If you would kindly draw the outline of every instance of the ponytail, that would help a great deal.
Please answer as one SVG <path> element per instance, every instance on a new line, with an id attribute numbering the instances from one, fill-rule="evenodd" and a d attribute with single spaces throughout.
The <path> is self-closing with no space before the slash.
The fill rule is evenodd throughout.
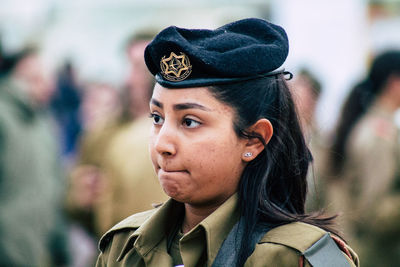
<path id="1" fill-rule="evenodd" d="M 335 177 L 339 177 L 338 175 L 342 170 L 346 157 L 345 151 L 347 146 L 347 142 L 351 132 L 358 121 L 364 115 L 375 98 L 376 94 L 371 81 L 368 79 L 355 86 L 349 95 L 343 106 L 332 147 L 331 160 L 331 172 Z"/>

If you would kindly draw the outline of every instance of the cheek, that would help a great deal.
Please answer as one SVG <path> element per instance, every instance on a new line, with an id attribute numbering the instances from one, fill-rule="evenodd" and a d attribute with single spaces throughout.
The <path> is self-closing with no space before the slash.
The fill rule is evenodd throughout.
<path id="1" fill-rule="evenodd" d="M 221 140 L 212 139 L 211 142 L 204 142 L 200 144 L 196 144 L 192 146 L 192 155 L 190 165 L 195 166 L 198 171 L 203 177 L 202 179 L 206 179 L 210 183 L 222 183 L 226 180 L 232 179 L 236 180 L 240 173 L 242 163 L 241 158 L 241 150 L 237 147 L 233 146 L 232 143 Z"/>

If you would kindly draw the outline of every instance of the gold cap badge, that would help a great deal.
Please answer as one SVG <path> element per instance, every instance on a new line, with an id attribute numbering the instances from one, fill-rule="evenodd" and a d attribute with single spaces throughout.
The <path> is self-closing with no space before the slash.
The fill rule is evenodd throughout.
<path id="1" fill-rule="evenodd" d="M 181 81 L 187 78 L 190 74 L 192 70 L 192 65 L 191 67 L 189 59 L 182 51 L 178 57 L 173 51 L 170 55 L 167 59 L 166 56 L 163 56 L 160 62 L 161 72 L 164 78 L 170 81 Z"/>

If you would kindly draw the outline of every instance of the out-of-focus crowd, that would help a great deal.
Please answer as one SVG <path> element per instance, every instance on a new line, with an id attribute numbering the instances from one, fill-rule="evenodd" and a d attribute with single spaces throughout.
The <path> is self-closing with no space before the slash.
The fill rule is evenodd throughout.
<path id="1" fill-rule="evenodd" d="M 308 176 L 309 192 L 306 204 L 308 212 L 317 212 L 322 209 L 333 215 L 337 214 L 338 229 L 359 255 L 362 266 L 397 266 L 400 261 L 400 153 L 399 125 L 396 121 L 396 115 L 400 105 L 400 50 L 389 50 L 375 56 L 367 73 L 350 91 L 342 107 L 336 127 L 332 133 L 324 134 L 315 127 L 316 104 L 321 91 L 321 85 L 315 77 L 305 69 L 290 84 L 296 102 L 306 139 L 313 154 L 314 162 L 310 167 Z"/>
<path id="2" fill-rule="evenodd" d="M 134 34 L 126 44 L 126 56 L 130 63 L 130 71 L 123 88 L 116 88 L 109 84 L 94 81 L 82 82 L 72 62 L 65 62 L 55 75 L 49 76 L 41 62 L 40 50 L 28 46 L 12 54 L 0 53 L 0 266 L 93 266 L 97 255 L 97 240 L 113 225 L 131 214 L 150 209 L 168 199 L 159 185 L 151 164 L 147 147 L 147 137 L 151 122 L 148 116 L 148 106 L 154 82 L 144 63 L 143 53 L 146 46 L 154 36 L 154 32 L 142 31 Z M 334 131 L 324 135 L 315 122 L 315 112 L 322 86 L 316 77 L 306 69 L 295 74 L 295 78 L 288 82 L 293 94 L 306 139 L 314 156 L 314 164 L 310 166 L 308 208 L 309 213 L 324 209 L 331 214 L 339 214 L 338 223 L 344 237 L 358 252 L 363 266 L 395 266 L 400 260 L 400 164 L 399 129 L 395 122 L 395 113 L 400 106 L 400 51 L 387 51 L 374 59 L 366 77 L 350 91 Z"/>
<path id="3" fill-rule="evenodd" d="M 149 209 L 167 199 L 159 185 L 151 164 L 147 147 L 147 135 L 152 122 L 148 117 L 148 107 L 154 82 L 145 65 L 143 55 L 145 47 L 155 34 L 146 30 L 135 33 L 127 42 L 125 54 L 130 64 L 130 71 L 123 88 L 116 88 L 109 84 L 93 81 L 87 82 L 81 80 L 72 62 L 66 62 L 53 77 L 48 74 L 41 58 L 40 50 L 36 47 L 28 46 L 11 54 L 0 53 L 0 206 L 0 266 L 93 266 L 97 256 L 97 241 L 112 225 L 133 213 Z"/>

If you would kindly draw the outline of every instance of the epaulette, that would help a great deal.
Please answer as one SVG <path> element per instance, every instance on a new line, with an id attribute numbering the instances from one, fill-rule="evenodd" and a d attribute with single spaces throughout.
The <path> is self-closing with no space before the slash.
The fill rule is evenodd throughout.
<path id="1" fill-rule="evenodd" d="M 322 229 L 306 223 L 296 222 L 277 227 L 271 230 L 261 239 L 259 243 L 271 243 L 280 244 L 291 248 L 299 252 L 302 256 L 299 261 L 299 265 L 302 265 L 301 259 L 304 258 L 314 267 L 324 266 L 325 267 L 346 267 L 351 266 L 349 262 L 353 261 L 351 253 L 347 249 L 344 243 L 340 243 L 341 240 L 336 237 L 332 238 L 330 234 Z"/>
<path id="2" fill-rule="evenodd" d="M 151 210 L 146 211 L 138 213 L 137 213 L 128 217 L 120 222 L 114 226 L 104 234 L 101 238 L 99 243 L 99 247 L 100 251 L 104 252 L 104 250 L 108 244 L 111 240 L 114 234 L 119 231 L 127 229 L 131 229 L 130 230 L 139 228 L 141 225 L 157 211 L 157 209 L 153 209 Z"/>

